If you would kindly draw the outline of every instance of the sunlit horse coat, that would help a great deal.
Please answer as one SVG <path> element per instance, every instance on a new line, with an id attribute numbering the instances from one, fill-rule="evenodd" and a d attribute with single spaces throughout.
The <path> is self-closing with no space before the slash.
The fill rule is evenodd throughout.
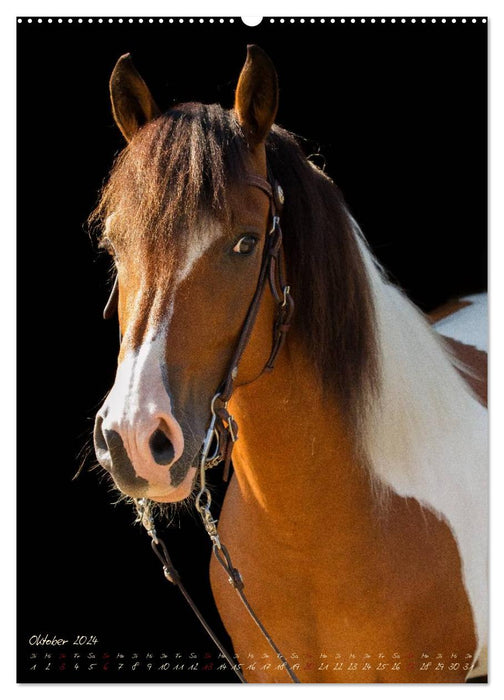
<path id="1" fill-rule="evenodd" d="M 245 183 L 246 173 L 267 177 L 269 168 L 286 193 L 282 222 L 287 277 L 297 306 L 293 328 L 271 374 L 262 371 L 270 351 L 275 305 L 266 293 L 249 344 L 237 371 L 236 390 L 229 405 L 240 430 L 233 454 L 234 470 L 219 521 L 219 532 L 243 576 L 250 601 L 286 656 L 297 664 L 298 677 L 304 682 L 463 681 L 487 639 L 487 411 L 466 382 L 452 350 L 467 360 L 482 359 L 482 336 L 463 335 L 472 324 L 441 320 L 438 329 L 465 344 L 446 346 L 424 317 L 386 277 L 371 254 L 334 183 L 304 158 L 294 138 L 274 124 L 278 99 L 277 77 L 269 59 L 259 48 L 250 46 L 231 112 L 214 105 L 181 104 L 162 115 L 127 55 L 118 62 L 110 82 L 114 115 L 129 144 L 115 166 L 95 216 L 106 223 L 101 243 L 114 254 L 119 282 L 118 312 L 123 336 L 116 381 L 96 420 L 95 441 L 98 458 L 123 493 L 164 503 L 185 499 L 195 487 L 197 457 L 208 424 L 210 403 L 225 373 L 255 286 L 270 222 L 268 197 Z M 212 566 L 211 576 L 216 602 L 248 680 L 286 682 L 287 677 L 233 593 L 222 571 Z M 461 309 L 462 321 L 483 320 L 482 300 L 478 297 Z"/>

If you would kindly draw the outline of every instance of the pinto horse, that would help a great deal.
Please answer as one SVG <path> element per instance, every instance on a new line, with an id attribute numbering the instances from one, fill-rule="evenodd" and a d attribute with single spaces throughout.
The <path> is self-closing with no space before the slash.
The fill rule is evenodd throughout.
<path id="1" fill-rule="evenodd" d="M 128 144 L 115 163 L 92 220 L 101 224 L 100 245 L 112 254 L 117 272 L 116 299 L 122 337 L 115 382 L 95 420 L 96 456 L 123 494 L 165 504 L 189 498 L 197 485 L 198 461 L 210 419 L 210 406 L 218 393 L 226 408 L 227 427 L 240 428 L 233 454 L 233 470 L 217 528 L 244 580 L 248 599 L 286 657 L 297 659 L 296 671 L 301 682 L 463 682 L 485 648 L 487 629 L 487 414 L 481 398 L 484 383 L 473 365 L 485 355 L 454 321 L 449 345 L 381 270 L 335 184 L 304 156 L 294 136 L 275 124 L 279 88 L 273 63 L 261 49 L 249 45 L 232 108 L 184 102 L 162 114 L 128 55 L 120 57 L 110 80 L 113 115 Z M 272 653 L 217 564 L 211 564 L 211 583 L 217 606 L 239 658 Z M 287 682 L 286 670 L 274 661 L 243 670 L 248 681 Z M 462 302 L 455 318 L 476 322 L 482 318 L 480 297 Z M 267 255 L 272 258 L 270 294 L 264 272 Z M 443 311 L 440 329 L 450 321 Z"/>

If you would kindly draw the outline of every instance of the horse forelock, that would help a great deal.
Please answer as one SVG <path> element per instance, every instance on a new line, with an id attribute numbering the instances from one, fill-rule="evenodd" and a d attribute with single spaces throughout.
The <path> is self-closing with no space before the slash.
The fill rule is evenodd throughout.
<path id="1" fill-rule="evenodd" d="M 283 187 L 286 202 L 281 216 L 288 275 L 296 305 L 293 332 L 300 338 L 326 392 L 338 396 L 350 421 L 355 425 L 364 410 L 365 399 L 377 384 L 378 373 L 373 306 L 366 271 L 342 195 L 332 181 L 306 158 L 294 136 L 278 126 L 273 126 L 266 143 L 267 162 L 273 176 Z M 230 207 L 229 190 L 243 182 L 247 170 L 248 148 L 244 135 L 234 113 L 218 106 L 188 103 L 175 107 L 142 128 L 116 160 L 98 206 L 90 219 L 92 223 L 110 224 L 101 235 L 120 245 L 135 248 L 146 266 L 153 269 L 184 264 L 181 252 L 187 246 L 188 232 L 201 231 L 201 222 L 209 218 L 221 224 L 224 231 L 231 229 L 233 214 Z"/>
<path id="2" fill-rule="evenodd" d="M 226 191 L 232 183 L 241 179 L 245 171 L 243 160 L 246 148 L 242 132 L 232 113 L 217 106 L 188 103 L 175 107 L 142 128 L 116 159 L 109 178 L 102 191 L 100 202 L 90 218 L 90 224 L 101 228 L 101 238 L 109 238 L 119 246 L 127 246 L 141 253 L 143 262 L 156 261 L 157 266 L 173 258 L 180 259 L 180 249 L 187 245 L 187 233 L 201 228 L 202 219 L 212 219 L 222 224 L 229 222 L 231 216 Z M 107 230 L 105 224 L 107 220 L 112 223 Z"/>

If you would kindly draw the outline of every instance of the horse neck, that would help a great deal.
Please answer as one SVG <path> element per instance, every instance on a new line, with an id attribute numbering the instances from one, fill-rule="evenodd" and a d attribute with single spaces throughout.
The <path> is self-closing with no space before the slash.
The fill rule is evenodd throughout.
<path id="1" fill-rule="evenodd" d="M 324 396 L 317 378 L 301 344 L 292 338 L 279 357 L 274 370 L 252 383 L 237 390 L 233 399 L 232 410 L 241 431 L 232 457 L 242 500 L 252 509 L 259 509 L 281 531 L 299 541 L 301 535 L 298 526 L 303 521 L 303 532 L 310 536 L 310 520 L 319 521 L 326 511 L 331 520 L 331 527 L 341 527 L 347 530 L 349 525 L 355 530 L 357 520 L 368 521 L 372 510 L 372 494 L 368 476 L 355 457 L 354 437 L 336 401 Z"/>
<path id="2" fill-rule="evenodd" d="M 485 411 L 471 396 L 428 323 L 399 290 L 388 283 L 378 268 L 353 221 L 363 263 L 366 268 L 376 315 L 377 351 L 380 369 L 379 395 L 362 401 L 364 421 L 357 431 L 348 421 L 338 401 L 324 396 L 317 376 L 309 362 L 302 343 L 293 335 L 278 358 L 274 371 L 237 390 L 231 407 L 240 427 L 240 438 L 236 444 L 233 459 L 242 499 L 277 520 L 279 528 L 297 508 L 305 522 L 311 518 L 323 518 L 325 510 L 333 527 L 369 523 L 386 504 L 390 488 L 402 496 L 412 496 L 450 518 L 452 503 L 445 504 L 446 489 L 438 489 L 440 463 L 445 479 L 455 484 L 463 471 L 471 472 L 471 464 L 481 461 L 485 445 L 474 441 L 471 426 L 483 424 Z"/>

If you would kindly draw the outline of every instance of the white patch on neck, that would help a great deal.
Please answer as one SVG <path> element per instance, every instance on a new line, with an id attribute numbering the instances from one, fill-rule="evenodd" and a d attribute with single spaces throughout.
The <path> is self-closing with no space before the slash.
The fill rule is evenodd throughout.
<path id="1" fill-rule="evenodd" d="M 414 498 L 447 521 L 458 544 L 465 586 L 472 607 L 478 642 L 477 654 L 487 641 L 488 627 L 488 542 L 488 442 L 487 411 L 474 398 L 444 352 L 438 337 L 421 314 L 398 289 L 387 282 L 367 247 L 357 224 L 353 221 L 355 233 L 370 281 L 377 319 L 378 349 L 382 375 L 380 400 L 371 404 L 363 436 L 364 448 L 374 476 L 401 496 Z"/>
<path id="2" fill-rule="evenodd" d="M 460 309 L 451 315 L 437 322 L 434 326 L 437 331 L 443 335 L 454 339 L 464 344 L 471 346 L 488 353 L 488 317 L 487 294 L 478 294 L 462 298 L 461 301 L 467 301 L 470 305 Z"/>

